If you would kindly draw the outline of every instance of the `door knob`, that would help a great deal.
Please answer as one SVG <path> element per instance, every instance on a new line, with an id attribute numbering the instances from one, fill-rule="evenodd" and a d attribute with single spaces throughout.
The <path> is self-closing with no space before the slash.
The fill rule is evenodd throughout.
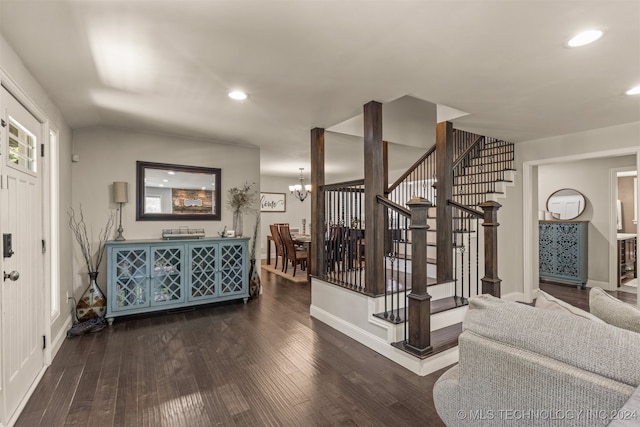
<path id="1" fill-rule="evenodd" d="M 10 279 L 12 281 L 16 281 L 19 277 L 20 276 L 19 272 L 18 272 L 14 270 L 9 273 L 3 272 L 4 274 L 4 280 L 2 281 L 6 281 L 6 279 Z"/>

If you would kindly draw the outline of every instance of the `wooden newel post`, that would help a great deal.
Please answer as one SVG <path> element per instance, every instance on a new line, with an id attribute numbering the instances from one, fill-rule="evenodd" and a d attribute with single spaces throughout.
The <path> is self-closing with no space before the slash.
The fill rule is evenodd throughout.
<path id="1" fill-rule="evenodd" d="M 326 222 L 325 213 L 325 198 L 322 188 L 325 183 L 325 148 L 324 129 L 320 128 L 314 128 L 311 131 L 311 181 L 312 188 L 311 197 L 311 230 L 312 242 L 310 247 L 311 251 L 310 274 L 317 277 L 323 275 L 325 271 L 325 236 L 326 232 L 325 227 Z"/>
<path id="2" fill-rule="evenodd" d="M 433 205 L 426 199 L 417 197 L 410 200 L 407 205 L 411 211 L 411 226 L 410 224 L 412 247 L 412 289 L 408 297 L 408 341 L 407 345 L 412 351 L 422 354 L 426 354 L 433 351 L 430 341 L 430 303 L 431 297 L 427 291 L 427 231 L 429 227 L 427 223 L 427 217 L 428 209 Z"/>
<path id="3" fill-rule="evenodd" d="M 497 220 L 497 214 L 499 209 L 502 205 L 494 201 L 488 201 L 478 205 L 484 212 L 484 218 L 482 226 L 484 227 L 484 243 L 485 253 L 484 257 L 485 271 L 485 275 L 482 279 L 482 293 L 492 295 L 499 298 L 501 297 L 501 280 L 498 276 L 498 237 L 497 228 L 499 224 Z"/>

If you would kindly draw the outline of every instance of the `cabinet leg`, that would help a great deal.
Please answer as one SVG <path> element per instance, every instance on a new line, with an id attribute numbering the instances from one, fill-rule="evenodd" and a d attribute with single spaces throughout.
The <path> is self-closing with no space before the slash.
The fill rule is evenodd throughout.
<path id="1" fill-rule="evenodd" d="M 107 318 L 108 326 L 110 326 L 110 328 L 113 324 L 114 320 L 114 318 L 110 317 L 112 318 Z"/>
<path id="2" fill-rule="evenodd" d="M 247 297 L 243 298 L 244 305 L 245 304 L 246 304 L 248 300 L 248 297 Z"/>

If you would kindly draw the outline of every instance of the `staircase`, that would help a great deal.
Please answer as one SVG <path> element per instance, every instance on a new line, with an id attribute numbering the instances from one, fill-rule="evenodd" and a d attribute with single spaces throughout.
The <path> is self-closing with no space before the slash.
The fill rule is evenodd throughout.
<path id="1" fill-rule="evenodd" d="M 373 130 L 365 138 L 365 163 L 378 165 L 373 171 L 365 169 L 366 179 L 326 185 L 320 179 L 312 196 L 312 222 L 326 226 L 315 228 L 314 275 L 318 280 L 312 281 L 311 315 L 420 375 L 427 374 L 457 361 L 457 341 L 469 297 L 482 293 L 500 294 L 500 280 L 497 274 L 497 201 L 505 195 L 515 179 L 513 144 L 451 128 L 451 123 L 438 123 L 436 144 L 390 186 L 381 185 L 385 161 L 381 155 L 366 148 L 381 146 L 379 106 L 373 101 L 365 106 L 365 119 L 371 107 L 371 118 L 364 123 Z M 312 152 L 324 153 L 322 130 L 313 129 L 312 134 Z"/>
<path id="2" fill-rule="evenodd" d="M 457 335 L 450 331 L 460 329 L 469 297 L 481 293 L 478 266 L 483 256 L 479 243 L 480 222 L 465 212 L 453 207 L 451 216 L 454 265 L 453 281 L 437 281 L 438 251 L 436 240 L 439 220 L 436 215 L 437 183 L 431 176 L 435 176 L 435 149 L 431 149 L 390 187 L 388 197 L 392 202 L 405 207 L 407 199 L 417 196 L 427 199 L 435 206 L 428 209 L 427 253 L 426 264 L 428 293 L 431 297 L 431 323 L 433 351 L 428 357 L 457 344 Z M 512 143 L 454 130 L 454 136 L 456 151 L 452 171 L 453 177 L 452 200 L 470 209 L 476 209 L 487 200 L 497 202 L 506 196 L 507 188 L 514 185 L 515 172 L 513 168 L 514 148 Z M 412 253 L 411 230 L 394 234 L 401 237 L 390 242 L 391 251 L 385 257 L 385 266 L 388 276 L 399 277 L 404 280 L 392 280 L 391 286 L 387 286 L 391 297 L 382 311 L 372 314 L 377 318 L 396 324 L 394 347 L 407 349 L 401 344 L 407 340 L 406 320 L 408 315 L 406 309 L 406 295 L 410 288 L 413 258 Z M 393 218 L 396 214 L 390 210 L 388 214 Z M 402 286 L 393 286 L 399 281 Z"/>

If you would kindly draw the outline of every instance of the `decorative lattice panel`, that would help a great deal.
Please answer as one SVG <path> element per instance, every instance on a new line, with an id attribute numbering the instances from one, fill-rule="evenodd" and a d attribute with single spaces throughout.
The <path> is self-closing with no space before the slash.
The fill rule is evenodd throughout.
<path id="1" fill-rule="evenodd" d="M 243 247 L 238 245 L 225 245 L 220 247 L 221 255 L 221 274 L 220 279 L 221 293 L 234 293 L 242 291 L 244 278 L 243 259 Z"/>
<path id="2" fill-rule="evenodd" d="M 148 305 L 147 294 L 147 279 L 148 275 L 147 268 L 147 253 L 145 249 L 119 250 L 116 255 L 116 271 L 117 275 L 116 288 L 116 306 L 124 308 L 128 307 Z"/>
<path id="3" fill-rule="evenodd" d="M 557 274 L 568 276 L 577 276 L 579 272 L 579 235 L 578 224 L 572 223 L 566 224 L 557 224 L 558 230 L 556 243 L 557 247 L 556 261 L 557 265 Z"/>
<path id="4" fill-rule="evenodd" d="M 540 272 L 553 273 L 555 272 L 555 250 L 553 250 L 555 239 L 555 224 L 541 223 L 539 229 L 539 268 Z"/>
<path id="5" fill-rule="evenodd" d="M 191 298 L 209 297 L 216 294 L 216 272 L 217 268 L 216 257 L 216 246 L 209 247 L 191 247 Z"/>
<path id="6" fill-rule="evenodd" d="M 154 266 L 152 286 L 152 302 L 155 304 L 160 304 L 178 301 L 182 300 L 182 293 L 181 289 L 182 283 L 182 252 L 180 248 L 159 248 L 153 250 L 153 258 Z"/>

